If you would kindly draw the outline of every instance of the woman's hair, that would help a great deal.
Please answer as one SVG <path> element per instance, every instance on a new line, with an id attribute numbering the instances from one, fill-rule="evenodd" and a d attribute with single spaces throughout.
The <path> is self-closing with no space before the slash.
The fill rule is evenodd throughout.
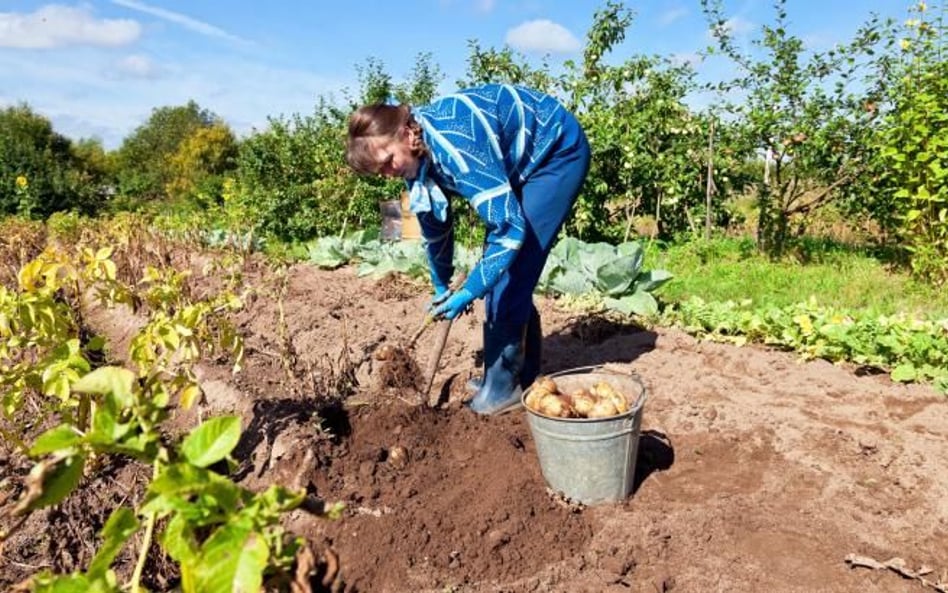
<path id="1" fill-rule="evenodd" d="M 368 139 L 375 137 L 396 137 L 404 125 L 414 132 L 415 141 L 411 151 L 415 156 L 420 157 L 428 153 L 424 143 L 420 126 L 412 115 L 410 106 L 403 104 L 397 106 L 381 103 L 364 106 L 353 112 L 349 119 L 346 153 L 346 159 L 350 167 L 359 174 L 376 174 L 379 165 L 371 152 Z"/>

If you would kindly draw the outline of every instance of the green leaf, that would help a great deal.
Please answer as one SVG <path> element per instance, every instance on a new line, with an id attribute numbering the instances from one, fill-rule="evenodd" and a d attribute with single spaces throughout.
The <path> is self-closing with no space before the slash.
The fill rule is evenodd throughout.
<path id="1" fill-rule="evenodd" d="M 643 291 L 638 291 L 632 294 L 624 296 L 618 299 L 608 298 L 604 299 L 604 305 L 608 308 L 618 311 L 626 315 L 653 316 L 658 313 L 658 305 L 655 299 L 650 293 Z"/>
<path id="2" fill-rule="evenodd" d="M 34 593 L 89 593 L 93 590 L 89 579 L 83 575 L 53 576 L 47 573 L 42 573 L 34 577 L 34 581 L 31 591 Z"/>
<path id="3" fill-rule="evenodd" d="M 648 292 L 652 292 L 673 278 L 673 274 L 665 270 L 658 269 L 644 272 L 640 274 L 636 282 L 635 287 L 636 291 L 640 290 Z"/>
<path id="4" fill-rule="evenodd" d="M 136 375 L 130 371 L 121 367 L 105 366 L 97 369 L 79 379 L 72 387 L 73 391 L 78 393 L 111 394 L 116 397 L 122 405 L 127 406 L 133 403 L 132 393 Z"/>
<path id="5" fill-rule="evenodd" d="M 99 549 L 89 565 L 88 574 L 89 578 L 99 578 L 104 576 L 114 560 L 116 556 L 130 536 L 138 530 L 140 523 L 132 510 L 126 507 L 122 507 L 115 510 L 110 516 L 100 534 L 103 540 Z"/>
<path id="6" fill-rule="evenodd" d="M 163 546 L 170 556 L 181 565 L 189 565 L 195 562 L 198 554 L 198 550 L 194 542 L 194 533 L 185 516 L 181 514 L 175 514 L 169 522 L 163 534 L 162 539 Z"/>
<path id="7" fill-rule="evenodd" d="M 87 350 L 92 351 L 100 351 L 104 349 L 106 344 L 105 338 L 101 336 L 96 335 L 89 339 L 85 346 Z"/>
<path id="8" fill-rule="evenodd" d="M 644 260 L 644 250 L 639 242 L 635 241 L 630 241 L 619 244 L 616 248 L 618 255 L 632 257 L 634 261 L 634 267 L 638 273 L 640 271 Z"/>
<path id="9" fill-rule="evenodd" d="M 196 493 L 213 492 L 219 499 L 221 494 L 213 491 L 218 487 L 225 486 L 235 494 L 228 497 L 236 502 L 238 486 L 222 476 L 204 468 L 197 467 L 187 462 L 181 462 L 166 466 L 152 481 L 148 487 L 148 494 L 153 495 L 178 495 L 186 497 Z"/>
<path id="10" fill-rule="evenodd" d="M 891 380 L 899 382 L 913 382 L 917 380 L 918 372 L 914 365 L 906 363 L 907 364 L 901 364 L 892 369 L 891 376 Z"/>
<path id="11" fill-rule="evenodd" d="M 103 405 L 96 408 L 92 421 L 92 428 L 88 436 L 89 442 L 99 445 L 109 446 L 120 443 L 133 427 L 132 423 L 119 423 L 115 412 L 108 406 Z"/>
<path id="12" fill-rule="evenodd" d="M 16 514 L 22 514 L 59 503 L 75 489 L 82 477 L 85 458 L 82 454 L 63 456 L 43 460 L 35 465 L 26 479 L 27 493 L 14 510 Z"/>
<path id="13" fill-rule="evenodd" d="M 200 563 L 196 568 L 196 590 L 208 593 L 257 593 L 262 589 L 263 575 L 269 556 L 269 549 L 262 535 L 253 531 L 248 520 L 233 524 L 223 525 L 203 545 Z"/>
<path id="14" fill-rule="evenodd" d="M 82 438 L 71 425 L 63 424 L 45 432 L 38 437 L 29 451 L 29 455 L 33 457 L 38 457 L 73 447 L 81 442 Z"/>
<path id="15" fill-rule="evenodd" d="M 617 296 L 627 292 L 638 276 L 640 269 L 636 267 L 636 259 L 631 256 L 622 256 L 613 258 L 602 265 L 597 269 L 596 285 L 598 289 L 606 295 Z"/>
<path id="16" fill-rule="evenodd" d="M 576 269 L 567 269 L 550 277 L 550 287 L 555 293 L 562 294 L 578 295 L 586 293 L 593 289 L 592 284 L 587 280 L 587 276 L 580 270 Z"/>
<path id="17" fill-rule="evenodd" d="M 63 370 L 56 370 L 43 377 L 43 381 L 42 390 L 44 394 L 54 396 L 63 401 L 67 400 L 70 394 L 69 379 L 68 375 Z"/>
<path id="18" fill-rule="evenodd" d="M 578 262 L 580 268 L 595 280 L 599 268 L 616 257 L 616 250 L 611 244 L 601 242 L 595 243 L 585 243 L 579 251 L 578 258 L 572 262 Z"/>
<path id="19" fill-rule="evenodd" d="M 181 446 L 181 452 L 189 462 L 199 467 L 205 468 L 225 458 L 236 446 L 239 441 L 241 430 L 239 417 L 225 416 L 210 419 L 195 428 L 184 440 Z"/>

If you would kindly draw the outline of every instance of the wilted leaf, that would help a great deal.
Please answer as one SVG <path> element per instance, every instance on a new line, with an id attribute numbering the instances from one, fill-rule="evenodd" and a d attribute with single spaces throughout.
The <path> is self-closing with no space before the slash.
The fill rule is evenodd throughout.
<path id="1" fill-rule="evenodd" d="M 194 403 L 198 401 L 201 396 L 202 392 L 198 384 L 190 383 L 181 390 L 179 394 L 179 402 L 183 409 L 190 409 Z"/>

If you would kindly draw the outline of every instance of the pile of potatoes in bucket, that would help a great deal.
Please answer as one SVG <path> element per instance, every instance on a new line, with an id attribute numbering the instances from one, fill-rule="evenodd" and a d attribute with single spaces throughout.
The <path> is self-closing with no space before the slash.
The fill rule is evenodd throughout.
<path id="1" fill-rule="evenodd" d="M 524 400 L 525 405 L 533 411 L 546 416 L 562 418 L 603 418 L 625 413 L 630 409 L 627 397 L 617 391 L 606 381 L 597 381 L 591 387 L 578 389 L 572 393 L 562 393 L 553 379 L 541 375 L 530 387 Z"/>

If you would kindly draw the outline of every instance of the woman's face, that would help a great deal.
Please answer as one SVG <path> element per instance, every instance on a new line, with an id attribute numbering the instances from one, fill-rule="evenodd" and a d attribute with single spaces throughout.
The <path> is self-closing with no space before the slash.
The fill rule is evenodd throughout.
<path id="1" fill-rule="evenodd" d="M 376 173 L 389 177 L 400 177 L 406 179 L 414 179 L 417 175 L 420 162 L 418 157 L 413 154 L 412 147 L 415 142 L 415 134 L 405 125 L 396 135 L 384 137 L 373 137 L 368 139 L 377 167 Z"/>

